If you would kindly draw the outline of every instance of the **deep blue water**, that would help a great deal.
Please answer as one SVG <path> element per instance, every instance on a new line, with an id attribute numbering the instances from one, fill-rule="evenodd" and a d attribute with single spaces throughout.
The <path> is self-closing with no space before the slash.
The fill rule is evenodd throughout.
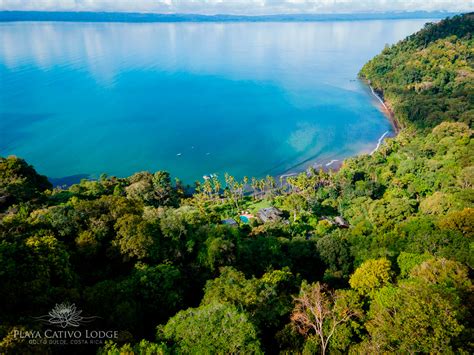
<path id="1" fill-rule="evenodd" d="M 427 20 L 366 21 L 282 23 L 0 23 L 0 156 L 13 154 L 25 158 L 41 173 L 56 178 L 75 175 L 95 177 L 102 173 L 124 177 L 141 170 L 167 170 L 189 184 L 210 173 L 256 176 L 277 175 L 372 150 L 377 144 L 378 138 L 392 128 L 370 91 L 356 79 L 360 67 L 389 43 L 394 43 L 421 28 Z"/>

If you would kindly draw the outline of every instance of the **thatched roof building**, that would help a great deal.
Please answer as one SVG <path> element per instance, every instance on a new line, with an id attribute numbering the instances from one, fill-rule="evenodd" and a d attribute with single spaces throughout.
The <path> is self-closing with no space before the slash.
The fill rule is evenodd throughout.
<path id="1" fill-rule="evenodd" d="M 283 212 L 278 209 L 274 207 L 267 207 L 269 208 L 264 208 L 258 211 L 257 215 L 258 217 L 263 223 L 281 221 L 283 218 Z"/>

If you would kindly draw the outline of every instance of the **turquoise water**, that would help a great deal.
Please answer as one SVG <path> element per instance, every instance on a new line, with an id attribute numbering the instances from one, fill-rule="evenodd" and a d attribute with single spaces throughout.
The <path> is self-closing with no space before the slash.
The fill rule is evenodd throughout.
<path id="1" fill-rule="evenodd" d="M 393 43 L 422 27 L 426 20 L 387 20 L 383 21 L 312 22 L 308 23 L 17 23 L 0 23 L 0 156 L 15 154 L 26 159 L 41 173 L 56 178 L 75 175 L 96 177 L 102 173 L 124 177 L 141 170 L 165 170 L 189 183 L 213 173 L 221 175 L 228 172 L 238 177 L 276 175 L 302 169 L 312 164 L 323 164 L 362 152 L 370 152 L 377 144 L 379 137 L 392 128 L 370 91 L 356 79 L 359 68 L 388 43 Z"/>
<path id="2" fill-rule="evenodd" d="M 248 217 L 244 216 L 240 216 L 241 221 L 244 223 L 248 223 L 249 221 Z"/>

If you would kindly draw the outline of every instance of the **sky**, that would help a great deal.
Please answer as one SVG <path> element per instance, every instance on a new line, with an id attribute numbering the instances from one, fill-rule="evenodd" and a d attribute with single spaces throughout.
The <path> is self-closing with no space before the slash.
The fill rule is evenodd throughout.
<path id="1" fill-rule="evenodd" d="M 229 0 L 99 0 L 0 0 L 0 10 L 51 11 L 95 11 L 128 12 L 177 13 L 257 15 L 272 14 L 286 14 L 299 13 L 303 14 L 320 13 L 346 13 L 400 11 L 438 11 L 461 12 L 474 11 L 474 0 Z"/>

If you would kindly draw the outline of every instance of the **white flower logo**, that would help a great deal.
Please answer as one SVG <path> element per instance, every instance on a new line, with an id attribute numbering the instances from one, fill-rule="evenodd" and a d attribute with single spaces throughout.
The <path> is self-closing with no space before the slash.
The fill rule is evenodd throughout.
<path id="1" fill-rule="evenodd" d="M 50 324 L 62 327 L 62 328 L 71 327 L 77 327 L 82 324 L 90 322 L 94 319 L 99 317 L 85 317 L 81 316 L 82 310 L 78 310 L 74 304 L 66 303 L 62 303 L 60 304 L 56 304 L 54 308 L 46 315 L 39 317 L 34 317 L 37 319 L 47 324 Z"/>

